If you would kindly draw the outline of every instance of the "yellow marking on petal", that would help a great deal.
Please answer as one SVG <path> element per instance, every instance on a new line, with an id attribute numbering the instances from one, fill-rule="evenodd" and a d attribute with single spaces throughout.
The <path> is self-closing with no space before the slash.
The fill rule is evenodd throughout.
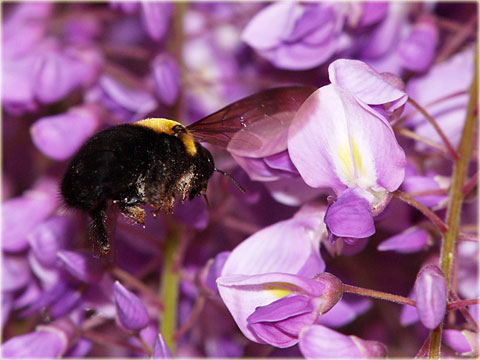
<path id="1" fill-rule="evenodd" d="M 178 125 L 184 127 L 183 125 L 178 122 L 171 120 L 163 118 L 148 118 L 134 123 L 134 125 L 138 125 L 146 127 L 151 129 L 158 133 L 165 133 L 170 135 L 174 135 L 173 128 Z M 189 155 L 194 156 L 197 151 L 193 136 L 185 127 L 185 132 L 180 138 L 185 146 L 186 150 Z"/>
<path id="2" fill-rule="evenodd" d="M 353 137 L 350 142 L 353 157 L 355 165 L 355 169 L 358 177 L 359 174 L 360 176 L 365 174 L 365 170 L 363 167 L 362 158 L 357 144 L 354 140 Z"/>
<path id="3" fill-rule="evenodd" d="M 345 143 L 338 148 L 338 156 L 341 162 L 342 171 L 347 179 L 350 181 L 353 181 L 355 172 L 354 164 L 352 160 L 352 156 L 349 144 Z"/>
<path id="4" fill-rule="evenodd" d="M 292 293 L 298 289 L 296 286 L 286 283 L 271 283 L 273 284 L 264 285 L 264 289 L 271 293 L 275 298 L 279 299 L 284 297 Z"/>

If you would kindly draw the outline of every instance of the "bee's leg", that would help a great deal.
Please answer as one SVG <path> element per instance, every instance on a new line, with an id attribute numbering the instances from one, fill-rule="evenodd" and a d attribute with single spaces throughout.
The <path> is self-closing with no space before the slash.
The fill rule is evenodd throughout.
<path id="1" fill-rule="evenodd" d="M 104 208 L 98 208 L 89 213 L 92 219 L 89 225 L 89 234 L 90 240 L 93 244 L 96 251 L 104 255 L 108 253 L 110 249 L 110 245 L 108 239 L 108 234 L 105 225 L 107 219 L 106 212 Z"/>
<path id="2" fill-rule="evenodd" d="M 138 198 L 134 197 L 127 197 L 119 202 L 119 207 L 123 215 L 133 220 L 137 223 L 143 225 L 146 214 L 144 210 L 140 207 L 138 205 L 142 203 Z"/>

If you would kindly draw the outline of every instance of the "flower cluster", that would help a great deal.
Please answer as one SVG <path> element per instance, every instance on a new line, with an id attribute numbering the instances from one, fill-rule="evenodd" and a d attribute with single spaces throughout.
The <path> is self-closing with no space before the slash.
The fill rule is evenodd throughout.
<path id="1" fill-rule="evenodd" d="M 478 178 L 476 3 L 335 2 L 111 2 L 106 3 L 2 2 L 2 138 L 4 152 L 2 174 L 2 358 L 107 357 L 206 357 L 221 358 L 258 357 L 353 358 L 478 356 L 478 210 L 476 193 Z M 244 195 L 225 177 L 214 174 L 209 181 L 208 203 L 200 197 L 175 206 L 172 214 L 158 214 L 146 207 L 145 225 L 135 224 L 116 212 L 116 204 L 109 204 L 112 252 L 101 257 L 92 247 L 86 214 L 66 208 L 58 189 L 69 160 L 92 135 L 109 127 L 150 117 L 169 118 L 188 125 L 230 103 L 259 91 L 287 85 L 304 85 L 313 90 L 293 110 L 259 119 L 254 125 L 262 145 L 254 149 L 241 145 L 242 131 L 224 148 L 207 145 L 217 168 L 226 170 L 247 190 Z M 253 110 L 262 114 L 262 102 Z"/>

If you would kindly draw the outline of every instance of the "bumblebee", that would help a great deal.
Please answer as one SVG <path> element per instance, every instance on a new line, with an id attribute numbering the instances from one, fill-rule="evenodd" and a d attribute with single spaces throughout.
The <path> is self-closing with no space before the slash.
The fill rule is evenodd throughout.
<path id="1" fill-rule="evenodd" d="M 316 88 L 307 86 L 292 86 L 267 90 L 240 100 L 186 127 L 176 121 L 160 118 L 150 118 L 133 123 L 114 126 L 98 133 L 88 140 L 78 151 L 68 166 L 61 184 L 61 193 L 66 205 L 86 213 L 92 218 L 89 227 L 89 236 L 95 247 L 105 254 L 110 250 L 106 225 L 108 207 L 112 204 L 118 207 L 122 214 L 140 224 L 144 223 L 145 211 L 141 206 L 146 204 L 154 207 L 154 216 L 160 212 L 171 213 L 173 205 L 179 196 L 183 203 L 188 196 L 190 200 L 197 196 L 206 196 L 208 182 L 212 174 L 216 171 L 228 177 L 243 191 L 242 187 L 228 174 L 215 168 L 214 160 L 211 154 L 200 142 L 205 142 L 233 150 L 251 150 L 260 149 L 263 145 L 261 134 L 277 131 L 288 124 L 299 107 Z"/>

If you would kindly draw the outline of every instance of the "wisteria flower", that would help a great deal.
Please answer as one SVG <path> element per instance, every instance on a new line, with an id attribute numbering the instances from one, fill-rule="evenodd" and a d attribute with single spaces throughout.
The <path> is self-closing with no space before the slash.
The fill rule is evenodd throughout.
<path id="1" fill-rule="evenodd" d="M 372 214 L 376 215 L 381 212 L 389 200 L 389 194 L 400 186 L 404 178 L 405 154 L 403 150 L 398 144 L 386 115 L 400 108 L 406 101 L 406 93 L 392 85 L 390 79 L 377 73 L 367 65 L 359 61 L 339 60 L 330 65 L 329 72 L 332 84 L 321 88 L 309 97 L 299 110 L 295 117 L 289 130 L 288 147 L 291 158 L 306 183 L 313 187 L 328 187 L 334 190 L 338 197 L 338 201 L 331 206 L 331 211 L 327 211 L 325 221 L 331 233 L 338 237 L 359 238 L 368 237 L 374 233 Z M 342 213 L 337 218 L 335 208 L 343 209 L 354 216 L 345 217 Z M 359 226 L 356 230 L 351 223 L 356 221 Z M 345 233 L 340 230 L 347 229 Z"/>

